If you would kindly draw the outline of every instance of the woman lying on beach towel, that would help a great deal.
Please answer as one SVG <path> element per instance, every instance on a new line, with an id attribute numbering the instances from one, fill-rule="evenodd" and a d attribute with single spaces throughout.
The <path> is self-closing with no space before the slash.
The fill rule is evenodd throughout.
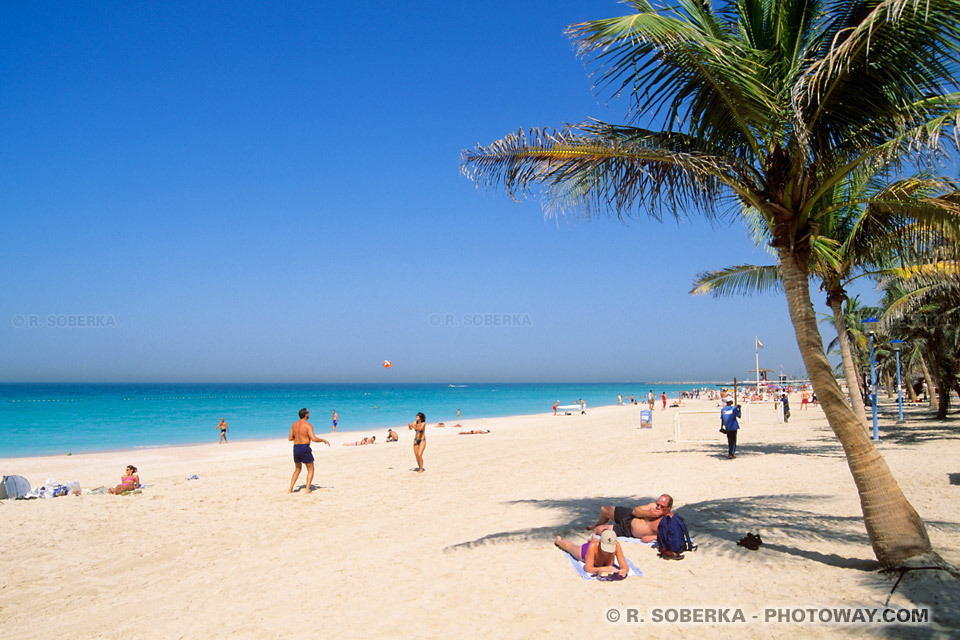
<path id="1" fill-rule="evenodd" d="M 109 489 L 109 494 L 119 495 L 125 492 L 137 489 L 140 485 L 140 480 L 137 474 L 137 468 L 129 464 L 126 468 L 126 475 L 121 476 L 121 484 Z"/>
<path id="2" fill-rule="evenodd" d="M 627 576 L 629 569 L 616 534 L 609 529 L 602 532 L 601 537 L 592 536 L 588 542 L 579 545 L 558 535 L 555 539 L 555 545 L 577 559 L 584 563 L 586 572 L 591 574 L 616 573 L 623 577 Z M 614 559 L 619 567 L 613 565 Z"/>
<path id="3" fill-rule="evenodd" d="M 463 431 L 459 432 L 459 435 L 482 434 L 485 434 L 490 433 L 490 430 L 472 430 L 468 431 Z"/>

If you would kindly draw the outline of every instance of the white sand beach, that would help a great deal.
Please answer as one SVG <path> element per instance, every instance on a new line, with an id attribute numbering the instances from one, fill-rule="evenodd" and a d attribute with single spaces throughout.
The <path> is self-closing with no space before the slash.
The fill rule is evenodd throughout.
<path id="1" fill-rule="evenodd" d="M 889 600 L 892 607 L 929 607 L 932 623 L 920 626 L 849 626 L 764 622 L 766 608 L 881 607 L 899 576 L 880 573 L 864 529 L 857 493 L 840 447 L 817 406 L 802 412 L 797 398 L 789 424 L 777 424 L 772 406 L 754 406 L 743 422 L 739 457 L 729 461 L 718 430 L 718 413 L 684 415 L 684 432 L 716 441 L 674 443 L 674 409 L 656 410 L 653 429 L 639 430 L 639 407 L 602 407 L 581 415 L 462 420 L 462 429 L 491 429 L 491 434 L 458 436 L 455 427 L 428 428 L 424 475 L 413 473 L 412 432 L 402 427 L 399 443 L 343 448 L 366 433 L 323 434 L 334 446 L 314 445 L 318 465 L 312 494 L 286 492 L 294 465 L 285 439 L 54 457 L 0 459 L 0 473 L 26 476 L 33 485 L 78 479 L 84 488 L 116 485 L 125 465 L 134 464 L 147 487 L 137 496 L 88 495 L 0 503 L 0 627 L 3 638 L 319 638 L 335 632 L 347 638 L 409 637 L 570 638 L 615 633 L 620 637 L 675 638 L 678 632 L 701 638 L 955 637 L 960 624 L 960 592 L 938 571 L 908 573 Z M 907 496 L 927 524 L 934 547 L 947 561 L 960 565 L 960 436 L 954 424 L 932 422 L 920 408 L 908 408 L 908 423 L 895 427 L 887 404 L 880 449 Z M 583 580 L 552 542 L 557 534 L 584 542 L 602 504 L 638 505 L 664 492 L 671 493 L 699 548 L 681 561 L 663 561 L 647 546 L 623 544 L 626 553 L 644 575 L 610 583 Z M 653 621 L 652 611 L 694 607 L 741 609 L 746 621 L 690 626 Z M 739 537 L 760 530 L 764 543 L 756 552 L 735 545 Z M 690 401 L 683 409 L 720 411 L 714 402 Z M 610 609 L 622 616 L 617 624 L 606 621 Z M 644 622 L 626 622 L 631 607 Z"/>

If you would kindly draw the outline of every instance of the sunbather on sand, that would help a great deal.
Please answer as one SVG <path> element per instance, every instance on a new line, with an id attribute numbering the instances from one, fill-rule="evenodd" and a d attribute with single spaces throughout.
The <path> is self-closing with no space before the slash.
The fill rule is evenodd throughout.
<path id="1" fill-rule="evenodd" d="M 140 480 L 137 474 L 137 468 L 131 465 L 128 465 L 125 471 L 126 475 L 121 476 L 121 484 L 108 490 L 109 494 L 119 495 L 125 492 L 137 489 L 140 485 Z"/>
<path id="2" fill-rule="evenodd" d="M 482 434 L 485 434 L 490 433 L 490 430 L 472 430 L 468 431 L 463 431 L 459 432 L 459 435 Z"/>
<path id="3" fill-rule="evenodd" d="M 667 494 L 662 494 L 657 501 L 631 509 L 629 507 L 606 505 L 601 507 L 600 518 L 597 523 L 588 527 L 598 534 L 611 529 L 619 536 L 639 538 L 646 543 L 656 540 L 658 526 L 663 516 L 672 514 L 673 498 Z M 612 520 L 613 524 L 607 524 Z"/>
<path id="4" fill-rule="evenodd" d="M 629 569 L 616 535 L 612 530 L 607 529 L 598 537 L 592 535 L 589 541 L 581 545 L 569 540 L 564 540 L 559 534 L 555 539 L 554 544 L 585 564 L 585 571 L 590 574 L 605 573 L 619 573 L 623 578 L 627 576 Z M 620 569 L 613 565 L 615 559 Z"/>

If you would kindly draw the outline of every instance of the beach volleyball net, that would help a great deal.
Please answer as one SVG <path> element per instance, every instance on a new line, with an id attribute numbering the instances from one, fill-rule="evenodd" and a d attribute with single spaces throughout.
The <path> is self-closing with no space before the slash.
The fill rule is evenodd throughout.
<path id="1" fill-rule="evenodd" d="M 714 442 L 725 440 L 725 435 L 719 432 L 720 424 L 720 408 L 710 410 L 700 410 L 680 411 L 674 416 L 675 442 Z M 741 423 L 756 426 L 767 424 L 778 424 L 783 422 L 782 405 L 769 402 L 753 402 L 741 406 Z"/>
<path id="2" fill-rule="evenodd" d="M 692 410 L 690 411 L 678 411 L 674 417 L 674 441 L 679 443 L 716 442 L 726 438 L 719 431 L 719 410 Z"/>

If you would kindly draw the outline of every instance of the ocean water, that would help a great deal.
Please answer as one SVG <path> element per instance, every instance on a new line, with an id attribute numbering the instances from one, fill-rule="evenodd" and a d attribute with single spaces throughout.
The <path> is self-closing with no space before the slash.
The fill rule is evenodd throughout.
<path id="1" fill-rule="evenodd" d="M 681 389 L 691 389 L 705 384 L 664 385 L 639 382 L 634 383 L 536 384 L 414 384 L 396 385 L 372 384 L 0 384 L 0 458 L 74 453 L 213 442 L 219 439 L 218 423 L 223 417 L 230 426 L 229 440 L 285 438 L 301 407 L 308 408 L 317 435 L 331 432 L 332 409 L 338 411 L 338 432 L 404 426 L 415 419 L 416 412 L 425 412 L 428 423 L 455 422 L 459 408 L 464 419 L 543 413 L 551 410 L 554 401 L 569 405 L 581 398 L 591 407 L 616 404 L 618 393 L 643 397 L 652 389 L 657 396 L 666 391 L 668 398 L 676 398 Z"/>

